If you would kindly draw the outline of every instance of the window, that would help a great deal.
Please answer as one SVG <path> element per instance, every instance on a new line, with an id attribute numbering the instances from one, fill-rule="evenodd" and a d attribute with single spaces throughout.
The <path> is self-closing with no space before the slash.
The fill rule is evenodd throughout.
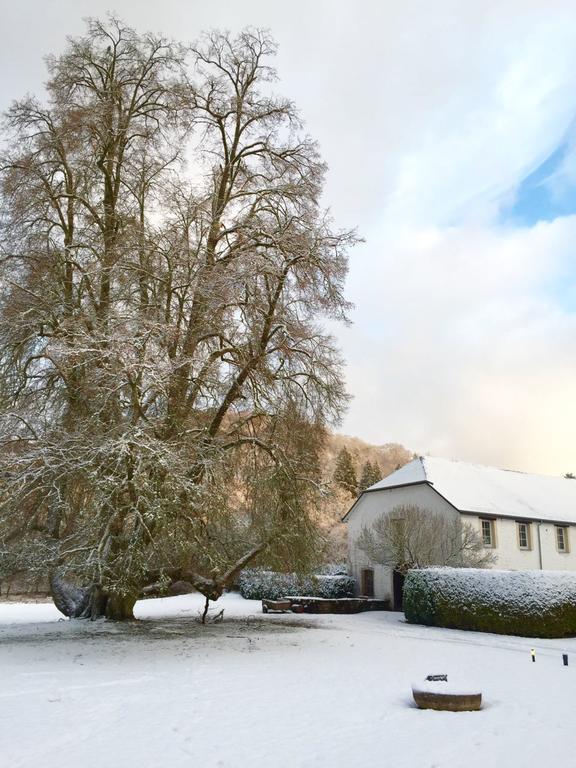
<path id="1" fill-rule="evenodd" d="M 517 525 L 518 545 L 521 550 L 532 550 L 531 535 L 531 527 L 529 523 L 522 522 L 518 522 Z"/>
<path id="2" fill-rule="evenodd" d="M 495 537 L 494 520 L 487 520 L 483 519 L 481 522 L 482 540 L 485 547 L 491 548 L 495 547 Z"/>
<path id="3" fill-rule="evenodd" d="M 561 553 L 568 553 L 569 551 L 568 528 L 564 526 L 556 526 L 556 539 L 557 551 Z"/>
<path id="4" fill-rule="evenodd" d="M 374 571 L 371 569 L 363 569 L 361 573 L 361 591 L 363 596 L 368 597 L 374 597 Z"/>

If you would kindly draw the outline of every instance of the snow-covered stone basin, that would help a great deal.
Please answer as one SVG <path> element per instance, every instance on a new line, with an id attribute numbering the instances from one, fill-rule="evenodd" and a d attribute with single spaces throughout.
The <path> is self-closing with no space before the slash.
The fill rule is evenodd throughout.
<path id="1" fill-rule="evenodd" d="M 426 678 L 412 684 L 412 690 L 414 701 L 420 709 L 431 709 L 445 711 L 472 711 L 481 709 L 482 699 L 482 693 L 478 688 L 470 685 L 456 684 L 447 680 L 430 679 Z"/>
<path id="2" fill-rule="evenodd" d="M 459 696 L 473 696 L 482 694 L 479 687 L 474 685 L 459 683 L 439 681 L 432 681 L 425 679 L 412 682 L 412 690 L 424 693 L 428 693 L 448 695 Z"/>

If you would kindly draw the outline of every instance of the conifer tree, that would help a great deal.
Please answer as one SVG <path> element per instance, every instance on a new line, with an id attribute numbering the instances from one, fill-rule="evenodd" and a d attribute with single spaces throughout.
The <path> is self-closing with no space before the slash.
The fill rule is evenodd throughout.
<path id="1" fill-rule="evenodd" d="M 340 451 L 337 457 L 334 475 L 334 479 L 337 484 L 353 496 L 357 494 L 358 484 L 353 459 L 348 449 L 344 446 Z"/>
<path id="2" fill-rule="evenodd" d="M 359 485 L 359 490 L 363 491 L 378 482 L 383 477 L 378 463 L 373 463 L 368 460 L 363 464 Z"/>

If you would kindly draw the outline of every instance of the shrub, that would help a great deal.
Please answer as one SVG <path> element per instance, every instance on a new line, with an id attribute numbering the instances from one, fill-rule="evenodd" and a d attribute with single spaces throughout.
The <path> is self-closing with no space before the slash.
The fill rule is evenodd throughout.
<path id="1" fill-rule="evenodd" d="M 289 573 L 279 573 L 268 571 L 253 569 L 247 569 L 242 572 L 239 578 L 238 583 L 240 594 L 247 599 L 278 599 L 284 596 L 292 594 L 298 594 L 299 590 L 298 580 L 295 574 Z"/>
<path id="2" fill-rule="evenodd" d="M 317 575 L 312 577 L 312 591 L 311 596 L 324 597 L 322 598 L 334 599 L 352 597 L 355 590 L 355 582 L 352 577 L 345 575 Z"/>
<path id="3" fill-rule="evenodd" d="M 570 572 L 550 571 L 508 571 L 473 569 L 431 568 L 408 571 L 404 586 L 404 611 L 407 621 L 426 625 L 531 637 L 562 637 L 576 635 L 576 574 Z"/>
<path id="4" fill-rule="evenodd" d="M 330 576 L 347 576 L 349 575 L 347 563 L 328 563 L 320 568 L 317 575 Z"/>
<path id="5" fill-rule="evenodd" d="M 334 599 L 354 596 L 354 581 L 351 577 L 344 575 L 319 575 L 302 577 L 292 573 L 281 573 L 256 569 L 247 569 L 241 573 L 238 583 L 240 594 L 247 599 L 277 599 L 287 596 L 313 596 Z"/>

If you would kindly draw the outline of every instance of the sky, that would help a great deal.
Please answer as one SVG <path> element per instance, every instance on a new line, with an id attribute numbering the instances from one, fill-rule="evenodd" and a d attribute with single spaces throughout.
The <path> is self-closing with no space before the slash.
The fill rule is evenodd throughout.
<path id="1" fill-rule="evenodd" d="M 41 93 L 45 75 L 43 55 L 62 50 L 67 35 L 82 34 L 85 16 L 100 16 L 110 9 L 138 29 L 159 31 L 188 42 L 210 27 L 235 31 L 249 25 L 270 28 L 279 45 L 277 90 L 297 102 L 309 134 L 318 140 L 329 170 L 324 198 L 338 227 L 356 227 L 365 241 L 352 252 L 347 295 L 354 304 L 351 327 L 335 329 L 347 363 L 346 378 L 353 401 L 339 430 L 377 444 L 396 441 L 416 452 L 541 473 L 576 472 L 576 4 L 571 0 L 357 0 L 293 0 L 289 3 L 266 0 L 0 0 L 0 110 L 25 93 Z"/>

